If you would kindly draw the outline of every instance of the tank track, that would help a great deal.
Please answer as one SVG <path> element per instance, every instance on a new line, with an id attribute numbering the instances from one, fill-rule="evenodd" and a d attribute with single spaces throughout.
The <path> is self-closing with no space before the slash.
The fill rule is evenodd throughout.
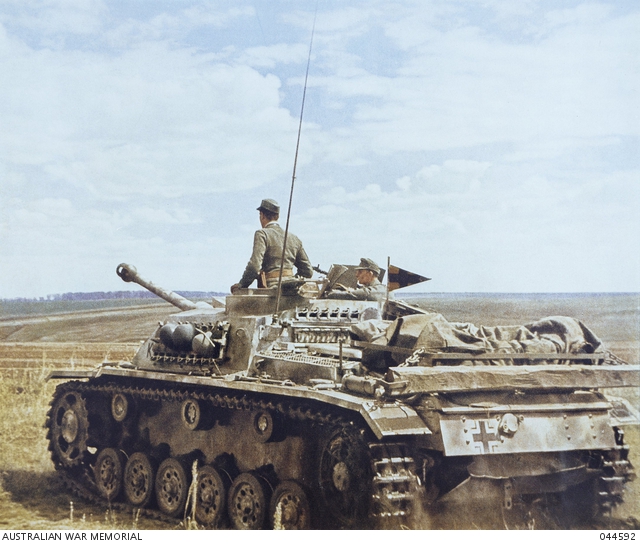
<path id="1" fill-rule="evenodd" d="M 99 495 L 96 489 L 91 476 L 84 474 L 80 476 L 69 473 L 63 470 L 58 470 L 58 476 L 63 486 L 72 494 L 85 502 L 98 506 L 107 510 L 111 510 L 123 512 L 127 512 L 137 515 L 143 516 L 148 519 L 162 521 L 176 526 L 180 520 L 165 515 L 158 510 L 145 508 L 138 508 L 123 502 L 110 502 Z"/>
<path id="2" fill-rule="evenodd" d="M 351 419 L 335 412 L 315 409 L 305 403 L 287 400 L 277 401 L 246 397 L 243 393 L 222 394 L 177 385 L 172 387 L 141 387 L 127 386 L 114 382 L 94 383 L 72 381 L 59 384 L 53 397 L 45 426 L 48 430 L 47 438 L 52 439 L 52 412 L 56 399 L 68 392 L 76 391 L 85 396 L 92 393 L 112 395 L 118 393 L 129 395 L 134 399 L 179 402 L 189 399 L 209 402 L 215 407 L 249 411 L 266 410 L 275 410 L 286 418 L 318 425 L 328 425 L 345 428 L 364 437 L 369 430 Z M 389 443 L 372 441 L 366 443 L 371 465 L 371 517 L 380 527 L 402 527 L 408 525 L 415 506 L 422 496 L 421 482 L 415 471 L 415 461 L 409 456 L 407 444 L 397 442 Z M 125 503 L 110 503 L 99 494 L 93 480 L 93 472 L 87 467 L 65 467 L 58 457 L 50 441 L 49 448 L 53 462 L 65 486 L 76 496 L 91 503 L 119 510 L 137 512 L 148 518 L 176 523 L 176 518 L 167 516 L 155 509 L 139 509 Z"/>
<path id="3" fill-rule="evenodd" d="M 615 507 L 623 502 L 624 489 L 627 483 L 633 481 L 636 475 L 632 465 L 628 459 L 629 447 L 624 441 L 624 432 L 616 427 L 616 449 L 603 455 L 602 464 L 603 473 L 598 479 L 596 485 L 596 489 L 598 509 L 598 513 L 605 516 L 610 514 Z"/>
<path id="4" fill-rule="evenodd" d="M 126 503 L 110 502 L 100 495 L 96 488 L 92 471 L 86 466 L 80 466 L 76 463 L 71 466 L 66 466 L 58 457 L 50 441 L 48 448 L 60 483 L 71 493 L 78 498 L 94 505 L 110 510 L 130 512 L 147 518 L 175 524 L 177 519 L 164 515 L 160 510 L 137 508 Z M 66 393 L 72 391 L 96 391 L 96 389 L 83 382 L 67 382 L 59 385 L 51 401 L 45 424 L 47 431 L 47 439 L 51 440 L 52 434 L 53 410 L 57 399 Z"/>
<path id="5" fill-rule="evenodd" d="M 506 528 L 518 529 L 527 528 L 536 528 L 538 519 L 544 526 L 551 521 L 551 528 L 578 528 L 573 524 L 596 524 L 592 528 L 607 528 L 615 520 L 613 514 L 615 507 L 623 503 L 626 484 L 634 480 L 636 475 L 633 467 L 628 458 L 629 446 L 624 444 L 623 433 L 616 429 L 616 445 L 613 450 L 588 452 L 590 469 L 599 472 L 594 478 L 568 488 L 564 493 L 543 495 L 511 495 L 512 484 L 509 480 L 505 480 L 505 494 L 502 506 L 503 521 Z M 505 515 L 517 504 L 520 508 L 516 516 Z"/>

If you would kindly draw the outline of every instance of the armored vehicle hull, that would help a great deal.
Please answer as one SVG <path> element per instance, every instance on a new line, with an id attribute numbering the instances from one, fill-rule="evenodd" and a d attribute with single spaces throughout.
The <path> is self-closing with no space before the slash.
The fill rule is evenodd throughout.
<path id="1" fill-rule="evenodd" d="M 227 298 L 225 308 L 190 305 L 161 324 L 130 362 L 106 363 L 91 371 L 57 370 L 50 377 L 65 380 L 56 390 L 47 421 L 52 458 L 55 466 L 77 490 L 171 517 L 187 517 L 206 527 L 309 529 L 324 528 L 420 527 L 436 503 L 470 478 L 498 483 L 504 517 L 515 527 L 533 526 L 535 510 L 543 503 L 554 512 L 565 510 L 569 518 L 609 514 L 623 499 L 624 485 L 634 477 L 624 439 L 624 426 L 639 423 L 632 408 L 622 400 L 605 396 L 604 388 L 639 386 L 638 367 L 626 364 L 599 347 L 597 339 L 580 323 L 563 317 L 536 323 L 525 330 L 505 330 L 481 333 L 448 326 L 438 317 L 397 301 L 360 301 L 317 298 L 324 290 L 297 285 L 278 301 L 274 289 L 243 290 Z M 135 270 L 127 269 L 127 278 L 138 280 Z"/>

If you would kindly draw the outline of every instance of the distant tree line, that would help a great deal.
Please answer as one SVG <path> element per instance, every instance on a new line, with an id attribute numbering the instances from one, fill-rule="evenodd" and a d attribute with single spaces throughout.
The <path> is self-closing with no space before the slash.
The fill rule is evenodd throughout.
<path id="1" fill-rule="evenodd" d="M 1 299 L 7 301 L 27 302 L 36 301 L 64 301 L 87 300 L 102 300 L 125 299 L 150 299 L 159 298 L 154 294 L 145 290 L 137 291 L 79 292 L 71 292 L 32 298 L 22 297 L 7 299 Z M 210 298 L 216 296 L 225 296 L 227 293 L 196 291 L 177 291 L 175 292 L 188 299 L 197 299 Z"/>

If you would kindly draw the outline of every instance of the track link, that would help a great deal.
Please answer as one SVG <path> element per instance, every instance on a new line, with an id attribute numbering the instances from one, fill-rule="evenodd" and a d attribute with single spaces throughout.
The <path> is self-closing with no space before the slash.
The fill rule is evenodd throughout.
<path id="1" fill-rule="evenodd" d="M 372 452 L 373 482 L 373 504 L 372 515 L 383 520 L 393 519 L 398 523 L 407 522 L 414 510 L 415 502 L 419 498 L 421 488 L 420 481 L 415 472 L 415 460 L 407 453 L 407 446 L 403 443 L 372 443 L 368 445 Z"/>
<path id="2" fill-rule="evenodd" d="M 613 509 L 624 501 L 624 490 L 627 483 L 635 480 L 636 475 L 632 465 L 628 459 L 629 446 L 624 443 L 624 434 L 620 429 L 616 429 L 616 439 L 617 445 L 615 449 L 604 454 L 602 463 L 603 473 L 598 479 L 596 489 L 599 514 L 605 516 L 609 515 Z"/>

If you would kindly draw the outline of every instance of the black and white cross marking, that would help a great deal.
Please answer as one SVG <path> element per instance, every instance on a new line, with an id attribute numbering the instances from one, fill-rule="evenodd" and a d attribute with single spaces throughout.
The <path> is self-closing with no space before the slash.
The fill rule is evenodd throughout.
<path id="1" fill-rule="evenodd" d="M 496 442 L 500 443 L 501 439 L 497 432 L 489 432 L 492 431 L 484 420 L 476 421 L 478 427 L 473 427 L 472 431 L 478 430 L 478 433 L 472 434 L 473 442 L 481 444 L 483 449 L 481 453 L 492 453 L 490 442 Z M 493 447 L 497 446 L 499 444 L 494 444 Z M 496 427 L 495 431 L 497 431 Z"/>

